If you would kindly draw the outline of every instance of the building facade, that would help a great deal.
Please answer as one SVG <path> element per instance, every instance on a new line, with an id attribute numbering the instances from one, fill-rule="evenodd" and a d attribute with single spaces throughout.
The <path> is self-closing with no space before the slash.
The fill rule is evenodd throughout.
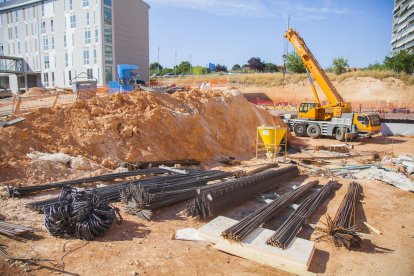
<path id="1" fill-rule="evenodd" d="M 412 51 L 414 48 L 414 0 L 394 0 L 393 21 L 391 48 L 391 53 L 397 52 L 401 50 L 405 50 Z"/>
<path id="2" fill-rule="evenodd" d="M 19 57 L 23 59 L 23 74 L 8 74 L 10 87 L 12 91 L 16 89 L 16 82 L 19 89 L 36 86 L 51 87 L 70 87 L 72 80 L 84 80 L 87 76 L 97 79 L 98 85 L 102 86 L 113 80 L 117 80 L 117 64 L 134 64 L 139 66 L 138 73 L 143 80 L 149 81 L 149 38 L 148 21 L 149 5 L 141 0 L 47 0 L 2 0 L 0 4 L 0 56 Z"/>

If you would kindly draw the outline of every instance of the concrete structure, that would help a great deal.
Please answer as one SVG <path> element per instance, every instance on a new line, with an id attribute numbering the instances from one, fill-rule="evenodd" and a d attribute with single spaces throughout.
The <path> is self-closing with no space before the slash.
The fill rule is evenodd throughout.
<path id="1" fill-rule="evenodd" d="M 84 72 L 92 78 L 97 78 L 99 86 L 106 85 L 108 81 L 117 80 L 116 65 L 124 63 L 139 65 L 138 72 L 143 80 L 149 81 L 149 40 L 148 21 L 149 5 L 141 0 L 42 0 L 0 0 L 0 72 L 3 76 L 0 80 L 0 85 L 8 83 L 14 92 L 18 89 L 23 90 L 27 87 L 39 86 L 48 87 L 71 87 L 71 82 L 75 77 Z M 12 73 L 4 71 L 1 61 L 2 56 L 19 57 L 23 59 L 23 72 Z M 86 80 L 82 77 L 76 80 Z"/>
<path id="2" fill-rule="evenodd" d="M 406 50 L 410 51 L 414 49 L 414 0 L 394 0 L 393 21 L 393 28 L 391 44 L 391 53 L 396 52 L 402 50 Z"/>

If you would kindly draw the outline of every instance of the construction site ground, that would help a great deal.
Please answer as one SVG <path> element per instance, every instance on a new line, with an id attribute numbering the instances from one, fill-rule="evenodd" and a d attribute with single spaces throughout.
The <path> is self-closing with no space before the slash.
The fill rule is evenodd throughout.
<path id="1" fill-rule="evenodd" d="M 51 192 L 26 199 L 1 200 L 0 209 L 10 222 L 21 223 L 38 229 L 35 239 L 24 243 L 3 238 L 0 241 L 6 243 L 9 251 L 18 256 L 53 259 L 51 263 L 42 263 L 46 266 L 56 269 L 63 269 L 67 272 L 82 275 L 134 275 L 134 273 L 150 275 L 168 274 L 173 275 L 213 274 L 220 275 L 233 275 L 237 274 L 250 275 L 288 275 L 287 273 L 217 251 L 209 243 L 203 242 L 180 241 L 172 239 L 176 230 L 189 227 L 198 228 L 206 222 L 198 222 L 186 217 L 183 211 L 187 203 L 178 204 L 160 210 L 153 221 L 149 222 L 121 212 L 124 219 L 123 224 L 113 226 L 106 236 L 90 242 L 73 239 L 61 239 L 50 236 L 43 226 L 43 215 L 28 211 L 23 207 L 27 202 L 51 196 Z M 381 231 L 383 235 L 372 233 L 363 240 L 361 248 L 351 251 L 336 248 L 329 240 L 315 243 L 316 251 L 309 270 L 322 275 L 408 275 L 414 274 L 414 264 L 410 261 L 414 256 L 414 195 L 378 181 L 358 181 L 363 185 L 364 191 L 363 203 L 358 211 L 358 223 L 363 233 L 371 233 L 361 222 L 367 221 Z M 355 152 L 378 151 L 414 154 L 414 138 L 395 138 L 394 143 L 384 145 L 383 138 L 379 137 L 367 144 L 355 141 Z M 324 221 L 324 213 L 334 215 L 346 191 L 349 180 L 339 179 L 340 189 L 312 215 L 310 222 L 316 224 Z M 31 275 L 47 275 L 52 270 L 16 262 L 12 266 L 1 259 L 1 269 L 4 275 L 26 274 Z M 235 219 L 241 219 L 261 204 L 252 200 L 236 208 L 227 211 L 222 214 Z M 245 169 L 250 170 L 262 162 L 244 161 L 242 166 L 230 167 L 222 167 L 215 163 L 205 164 L 204 168 L 215 168 L 227 170 Z M 314 140 L 300 137 L 300 143 L 310 148 L 322 144 L 332 144 L 336 140 L 326 139 Z M 281 186 L 275 191 L 284 192 L 292 186 L 316 178 L 303 175 Z M 312 240 L 320 234 L 305 226 L 297 236 Z M 275 220 L 268 223 L 264 226 L 273 230 L 289 214 L 288 210 Z M 329 180 L 325 177 L 318 177 L 322 185 Z M 306 157 L 306 153 L 297 156 Z"/>
<path id="2" fill-rule="evenodd" d="M 20 126 L 0 133 L 0 141 L 8 141 L 1 150 L 0 179 L 3 189 L 6 184 L 37 184 L 97 175 L 116 171 L 114 161 L 117 156 L 139 160 L 189 158 L 192 154 L 203 162 L 201 167 L 205 169 L 240 170 L 248 171 L 262 165 L 264 161 L 253 161 L 255 128 L 262 123 L 271 123 L 272 118 L 261 109 L 253 108 L 243 97 L 218 93 L 203 93 L 196 91 L 193 97 L 180 92 L 172 98 L 145 94 L 126 96 L 112 95 L 107 100 L 112 103 L 109 109 L 103 105 L 105 98 L 75 103 L 73 107 L 40 110 L 38 114 L 30 114 Z M 44 216 L 24 208 L 27 203 L 56 196 L 59 191 L 51 191 L 24 198 L 0 198 L 0 213 L 8 222 L 36 228 L 36 233 L 24 242 L 17 241 L 0 236 L 0 244 L 5 244 L 10 255 L 26 258 L 47 259 L 51 261 L 40 262 L 44 267 L 19 261 L 6 261 L 0 258 L 0 275 L 47 275 L 64 271 L 70 275 L 243 275 L 289 275 L 288 273 L 218 251 L 208 242 L 181 241 L 172 239 L 176 230 L 184 228 L 198 228 L 205 224 L 187 217 L 185 213 L 186 201 L 157 211 L 154 220 L 149 222 L 125 213 L 122 204 L 114 203 L 120 210 L 124 220 L 122 224 L 114 224 L 105 236 L 89 242 L 73 239 L 52 237 L 44 226 Z M 329 239 L 315 242 L 316 251 L 312 260 L 309 271 L 322 275 L 414 275 L 414 194 L 375 180 L 357 180 L 364 188 L 364 197 L 357 212 L 357 222 L 362 232 L 366 234 L 360 248 L 349 251 L 344 248 L 337 249 Z M 348 164 L 369 164 L 375 162 L 375 152 L 381 157 L 402 154 L 414 155 L 414 137 L 378 137 L 348 142 L 355 147 L 350 151 L 361 156 L 354 158 L 327 159 L 330 164 L 315 164 L 320 167 Z M 31 160 L 25 155 L 41 150 L 49 153 L 58 152 L 63 150 L 71 156 L 79 155 L 90 163 L 85 170 L 73 170 L 61 164 Z M 326 153 L 315 151 L 315 147 L 339 144 L 335 139 L 316 139 L 291 137 L 290 141 L 295 147 L 302 148 L 302 152 L 288 155 L 290 160 L 307 159 L 324 160 Z M 333 217 L 352 179 L 337 178 L 340 188 L 319 207 L 308 221 L 313 224 L 323 224 L 326 213 Z M 301 167 L 302 174 L 298 177 L 280 185 L 275 191 L 282 194 L 292 187 L 317 178 L 323 186 L 331 177 L 323 174 L 308 175 L 309 170 Z M 237 207 L 226 211 L 221 214 L 239 220 L 263 204 L 253 199 Z M 225 166 L 209 160 L 213 157 L 234 156 L 242 162 L 241 166 Z M 312 240 L 322 234 L 305 225 L 297 236 Z M 169 140 L 170 134 L 182 138 L 189 125 L 192 129 L 192 140 L 185 138 L 185 146 L 173 148 L 181 139 Z M 291 211 L 287 210 L 279 216 L 266 224 L 265 228 L 276 229 Z M 364 220 L 381 231 L 382 235 L 372 233 L 363 225 Z M 167 123 L 170 130 L 156 128 L 159 121 Z M 210 133 L 207 126 L 218 130 L 221 134 Z M 234 122 L 232 127 L 225 125 L 224 120 Z M 192 119 L 204 122 L 199 126 Z M 95 139 L 100 143 L 89 143 Z M 158 137 L 155 142 L 151 137 Z M 179 127 L 185 123 L 187 127 Z"/>

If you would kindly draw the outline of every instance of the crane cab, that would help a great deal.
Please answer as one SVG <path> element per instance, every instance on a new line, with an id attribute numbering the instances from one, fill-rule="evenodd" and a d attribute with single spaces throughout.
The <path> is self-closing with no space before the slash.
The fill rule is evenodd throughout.
<path id="1" fill-rule="evenodd" d="M 302 103 L 299 107 L 298 113 L 298 117 L 302 119 L 313 120 L 324 120 L 325 118 L 325 109 L 321 108 L 321 105 L 318 103 Z"/>
<path id="2" fill-rule="evenodd" d="M 380 117 L 376 114 L 358 113 L 354 115 L 353 123 L 356 125 L 359 133 L 365 133 L 369 135 L 379 133 L 381 130 L 381 124 Z"/>

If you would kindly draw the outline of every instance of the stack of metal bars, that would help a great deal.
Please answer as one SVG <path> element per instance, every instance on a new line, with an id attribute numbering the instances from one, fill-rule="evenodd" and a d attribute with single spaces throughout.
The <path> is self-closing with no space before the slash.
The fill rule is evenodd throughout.
<path id="1" fill-rule="evenodd" d="M 193 217 L 196 217 L 201 220 L 211 217 L 227 209 L 238 205 L 257 195 L 272 189 L 274 188 L 283 181 L 289 180 L 295 177 L 299 174 L 298 166 L 288 166 L 277 169 L 272 169 L 242 178 L 231 180 L 218 184 L 200 188 L 197 192 L 198 194 L 194 201 L 187 206 L 187 214 Z"/>
<path id="2" fill-rule="evenodd" d="M 311 195 L 304 201 L 299 206 L 291 215 L 275 232 L 266 242 L 266 244 L 277 247 L 281 248 L 286 249 L 297 234 L 300 230 L 302 226 L 305 222 L 324 200 L 329 193 L 335 188 L 337 182 L 330 180 L 326 185 L 317 192 L 316 192 Z"/>
<path id="3" fill-rule="evenodd" d="M 9 223 L 3 222 L 5 221 L 0 221 L 0 234 L 1 234 L 5 236 L 17 239 L 19 235 L 30 233 L 34 232 L 34 229 L 27 227 Z"/>
<path id="4" fill-rule="evenodd" d="M 326 233 L 331 236 L 334 243 L 338 247 L 345 246 L 348 250 L 352 247 L 358 247 L 361 241 L 361 239 L 358 233 L 358 228 L 356 222 L 356 208 L 362 192 L 362 187 L 359 183 L 352 182 L 348 188 L 347 193 L 343 199 L 337 212 L 333 220 L 331 219 L 329 215 L 326 216 L 327 220 L 327 226 Z"/>
<path id="5" fill-rule="evenodd" d="M 183 174 L 160 176 L 148 179 L 124 182 L 95 189 L 102 198 L 111 202 L 118 201 L 121 199 L 120 191 L 131 185 L 140 185 L 144 187 L 156 187 L 163 191 L 173 191 L 179 189 L 186 189 L 186 187 L 197 187 L 205 185 L 209 181 L 217 180 L 232 176 L 232 174 L 220 171 L 187 170 L 188 174 Z M 57 198 L 56 198 L 30 203 L 25 206 L 29 208 L 41 212 L 45 209 L 59 202 Z"/>
<path id="6" fill-rule="evenodd" d="M 294 202 L 300 198 L 320 182 L 316 180 L 308 183 L 298 188 L 279 197 L 272 202 L 260 208 L 236 224 L 222 232 L 222 236 L 227 239 L 232 240 L 237 242 L 241 242 L 248 235 L 263 224 L 286 208 L 290 204 Z"/>
<path id="7" fill-rule="evenodd" d="M 170 173 L 167 170 L 158 168 L 150 168 L 152 169 L 147 169 L 131 171 L 126 172 L 109 174 L 79 179 L 60 182 L 56 182 L 42 185 L 26 185 L 22 187 L 7 187 L 8 192 L 10 197 L 19 197 L 28 195 L 34 193 L 56 188 L 62 188 L 68 186 L 76 186 L 99 181 L 106 181 L 123 178 L 141 175 L 152 175 Z"/>
<path id="8" fill-rule="evenodd" d="M 218 171 L 214 171 L 199 179 L 196 179 L 192 177 L 171 185 L 152 183 L 145 184 L 131 185 L 122 189 L 121 194 L 122 202 L 127 205 L 125 209 L 127 213 L 136 215 L 141 218 L 150 220 L 152 215 L 152 211 L 177 203 L 193 198 L 197 195 L 196 189 L 207 184 L 207 182 L 221 179 L 232 176 L 232 173 Z"/>

